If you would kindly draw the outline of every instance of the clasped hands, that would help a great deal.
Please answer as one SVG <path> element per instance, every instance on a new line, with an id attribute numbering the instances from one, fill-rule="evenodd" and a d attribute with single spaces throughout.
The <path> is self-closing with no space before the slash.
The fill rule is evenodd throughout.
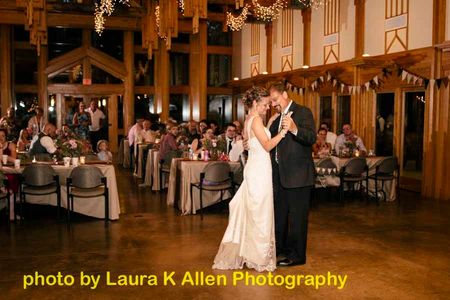
<path id="1" fill-rule="evenodd" d="M 289 131 L 291 132 L 295 132 L 297 129 L 296 125 L 292 118 L 291 119 L 292 111 L 290 112 L 282 115 L 281 124 L 281 128 L 283 129 L 279 132 L 281 133 L 283 138 Z"/>

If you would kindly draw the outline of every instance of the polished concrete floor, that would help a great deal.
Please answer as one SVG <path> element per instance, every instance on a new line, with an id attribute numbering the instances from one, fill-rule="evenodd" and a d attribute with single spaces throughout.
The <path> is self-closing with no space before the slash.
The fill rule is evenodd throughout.
<path id="1" fill-rule="evenodd" d="M 227 212 L 218 207 L 208 210 L 203 221 L 197 216 L 180 216 L 178 211 L 166 206 L 164 193 L 152 193 L 147 189 L 137 188 L 137 182 L 128 171 L 117 168 L 122 213 L 119 221 L 112 222 L 106 229 L 103 222 L 78 215 L 70 231 L 65 224 L 54 221 L 54 208 L 29 206 L 25 222 L 7 228 L 5 222 L 0 223 L 0 299 L 250 299 L 293 299 L 306 298 L 329 299 L 450 299 L 450 203 L 423 200 L 415 194 L 402 191 L 400 202 L 376 204 L 356 200 L 343 205 L 323 198 L 312 208 L 310 216 L 307 265 L 276 269 L 274 275 L 278 275 L 277 285 L 272 286 L 266 281 L 269 274 L 265 273 L 258 279 L 262 286 L 245 285 L 241 280 L 233 287 L 232 277 L 242 274 L 230 271 L 212 271 L 211 265 L 227 223 Z M 208 275 L 225 274 L 226 286 L 191 285 L 188 281 L 182 287 L 181 282 L 186 273 L 198 271 Z M 149 286 L 147 278 L 141 286 L 121 285 L 106 285 L 106 271 L 111 273 L 110 284 L 117 283 L 119 275 L 156 275 L 157 286 Z M 327 275 L 329 271 L 333 275 L 347 275 L 347 282 L 341 290 L 334 286 L 315 287 L 310 285 L 319 282 L 325 277 L 318 276 L 313 283 L 310 275 Z M 81 271 L 85 275 L 99 276 L 100 280 L 96 288 L 88 284 L 81 286 Z M 66 282 L 59 287 L 52 276 L 45 277 L 44 287 L 38 275 L 62 275 Z M 173 279 L 177 286 L 164 285 L 163 272 L 175 272 Z M 281 280 L 289 281 L 294 274 L 301 284 L 288 290 Z M 247 275 L 261 275 L 251 271 Z"/>

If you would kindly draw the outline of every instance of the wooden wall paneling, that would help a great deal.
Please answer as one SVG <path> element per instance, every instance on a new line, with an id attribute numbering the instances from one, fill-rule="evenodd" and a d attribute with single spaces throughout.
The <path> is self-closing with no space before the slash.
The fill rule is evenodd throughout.
<path id="1" fill-rule="evenodd" d="M 164 41 L 159 38 L 159 44 L 158 49 L 155 53 L 155 104 L 154 111 L 160 113 L 160 117 L 163 122 L 167 121 L 169 116 L 169 69 L 170 67 L 169 54 Z"/>
<path id="2" fill-rule="evenodd" d="M 273 47 L 273 24 L 272 22 L 265 25 L 266 39 L 266 70 L 270 75 L 272 72 L 272 67 Z"/>
<path id="3" fill-rule="evenodd" d="M 365 49 L 364 45 L 365 31 L 365 0 L 354 0 L 355 8 L 355 57 L 361 57 L 364 53 Z"/>
<path id="4" fill-rule="evenodd" d="M 83 84 L 92 84 L 92 70 L 90 60 L 88 57 L 84 57 L 83 62 Z M 82 36 L 82 44 L 85 49 L 86 49 L 91 46 L 91 31 L 88 29 L 83 29 Z"/>
<path id="5" fill-rule="evenodd" d="M 107 103 L 108 107 L 108 129 L 109 143 L 111 152 L 116 153 L 117 153 L 118 149 L 118 98 L 117 94 L 114 94 L 110 95 Z M 124 128 L 128 128 L 128 126 L 125 126 L 125 118 L 124 120 Z M 124 112 L 125 110 L 125 104 L 124 106 Z"/>
<path id="6" fill-rule="evenodd" d="M 123 112 L 124 128 L 128 133 L 128 128 L 132 126 L 135 122 L 134 121 L 135 112 L 134 111 L 134 102 L 135 98 L 134 91 L 135 84 L 134 67 L 134 33 L 131 31 L 124 31 L 124 64 L 126 72 L 126 76 L 124 81 Z M 117 118 L 117 113 L 114 117 Z M 116 103 L 117 101 L 117 95 L 116 97 Z M 116 128 L 117 131 L 117 125 Z"/>
<path id="7" fill-rule="evenodd" d="M 190 55 L 189 73 L 190 89 L 190 118 L 198 121 L 207 117 L 207 39 L 207 26 L 205 21 L 201 21 L 199 27 L 199 33 L 190 35 L 190 46 L 191 50 Z"/>
<path id="8" fill-rule="evenodd" d="M 43 108 L 45 117 L 48 118 L 48 108 L 49 106 L 47 86 L 48 84 L 48 78 L 45 72 L 47 67 L 48 55 L 48 46 L 40 45 L 40 54 L 38 57 L 38 68 L 37 66 L 38 72 L 38 101 L 39 105 Z"/>
<path id="9" fill-rule="evenodd" d="M 13 97 L 12 92 L 12 70 L 11 66 L 12 60 L 12 49 L 11 44 L 12 38 L 11 25 L 1 25 L 0 30 L 0 90 L 0 102 L 1 116 L 6 115 L 6 111 L 8 107 L 12 106 L 12 101 Z"/>
<path id="10" fill-rule="evenodd" d="M 404 137 L 405 113 L 405 92 L 400 88 L 395 89 L 394 104 L 394 112 L 393 147 L 393 155 L 397 156 L 399 164 L 403 166 Z M 400 171 L 400 174 L 402 174 L 403 168 L 401 166 Z"/>
<path id="11" fill-rule="evenodd" d="M 311 51 L 311 8 L 307 8 L 307 9 L 302 10 L 303 28 L 304 32 L 303 41 L 303 65 L 310 65 Z"/>

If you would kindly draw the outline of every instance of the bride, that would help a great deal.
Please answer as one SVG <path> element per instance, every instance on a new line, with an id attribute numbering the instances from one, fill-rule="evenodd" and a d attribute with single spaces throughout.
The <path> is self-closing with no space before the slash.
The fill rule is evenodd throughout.
<path id="1" fill-rule="evenodd" d="M 229 205 L 230 209 L 229 222 L 214 261 L 213 269 L 242 269 L 245 263 L 248 268 L 252 268 L 260 272 L 265 271 L 273 271 L 276 267 L 276 258 L 274 224 L 274 215 L 271 160 L 269 152 L 283 139 L 286 133 L 284 129 L 272 139 L 269 131 L 264 125 L 261 116 L 266 115 L 270 102 L 268 91 L 260 87 L 253 87 L 247 90 L 242 100 L 248 111 L 248 115 L 243 129 L 244 137 L 248 139 L 249 154 L 247 163 L 244 170 L 244 180 Z"/>

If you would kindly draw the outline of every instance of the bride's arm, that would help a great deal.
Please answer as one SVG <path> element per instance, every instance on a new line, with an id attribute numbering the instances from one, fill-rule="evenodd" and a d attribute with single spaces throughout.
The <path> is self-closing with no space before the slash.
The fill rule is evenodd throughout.
<path id="1" fill-rule="evenodd" d="M 275 148 L 280 141 L 284 138 L 286 132 L 287 131 L 283 130 L 278 134 L 274 137 L 270 139 L 268 137 L 264 130 L 264 125 L 261 118 L 259 117 L 255 117 L 252 124 L 252 129 L 256 137 L 265 150 L 268 152 Z"/>

